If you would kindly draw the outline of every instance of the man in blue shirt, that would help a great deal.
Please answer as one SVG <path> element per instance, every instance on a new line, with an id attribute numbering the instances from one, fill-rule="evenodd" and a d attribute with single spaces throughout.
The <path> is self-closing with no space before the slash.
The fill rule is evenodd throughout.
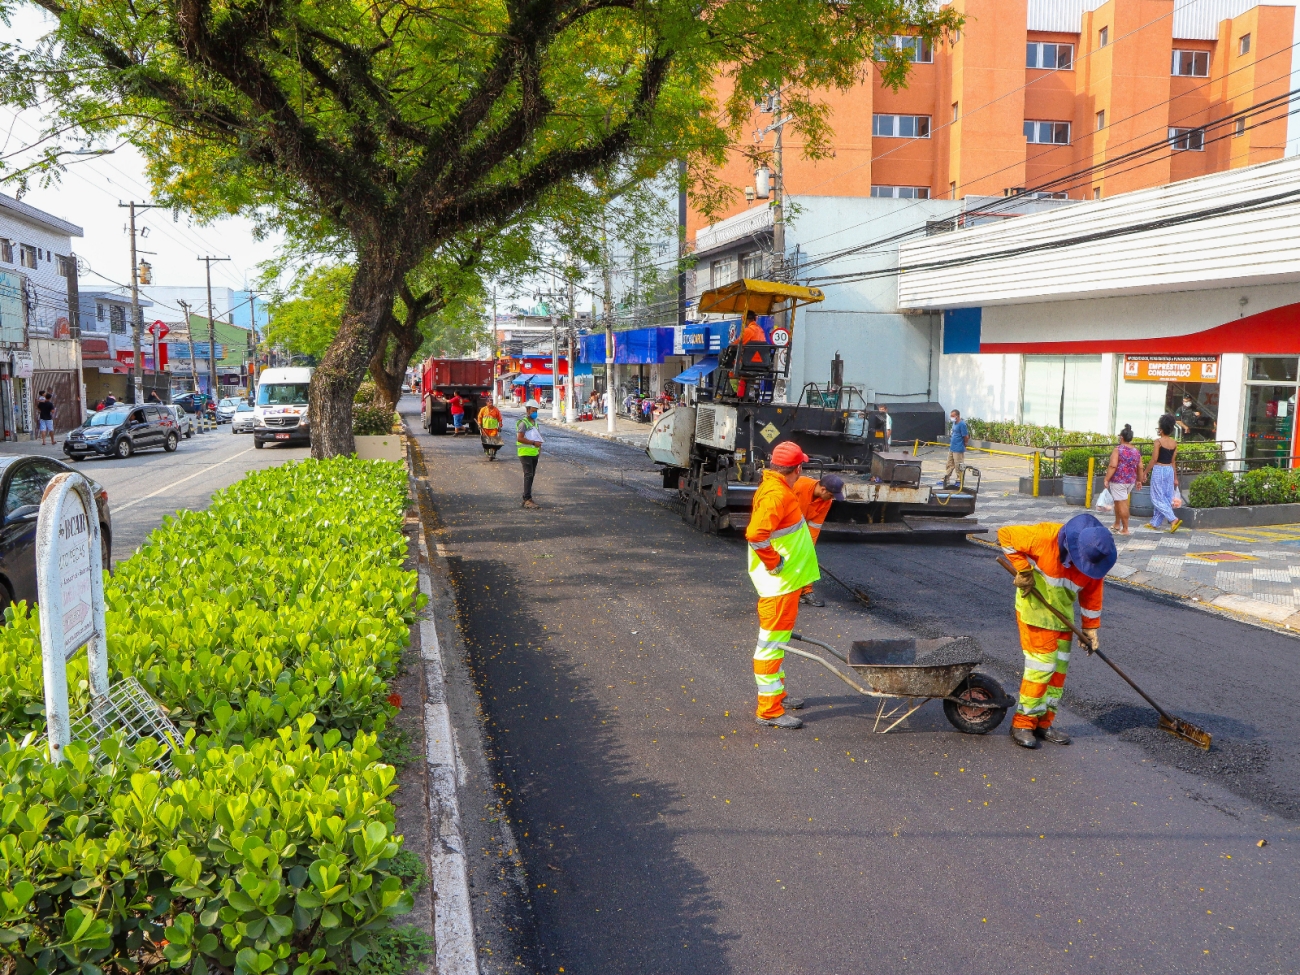
<path id="1" fill-rule="evenodd" d="M 950 416 L 951 422 L 949 451 L 942 485 L 948 488 L 950 477 L 955 471 L 960 483 L 964 462 L 965 451 L 970 439 L 969 429 L 958 410 L 952 409 Z"/>

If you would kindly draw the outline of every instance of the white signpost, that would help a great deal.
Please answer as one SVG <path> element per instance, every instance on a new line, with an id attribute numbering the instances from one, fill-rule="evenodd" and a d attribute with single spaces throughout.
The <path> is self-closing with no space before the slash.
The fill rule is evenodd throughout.
<path id="1" fill-rule="evenodd" d="M 100 528 L 95 501 L 88 481 L 78 473 L 69 472 L 55 476 L 48 485 L 41 500 L 36 537 L 36 566 L 49 754 L 52 762 L 60 762 L 71 737 L 66 664 L 83 646 L 87 646 L 90 688 L 93 703 L 108 702 L 109 689 Z"/>

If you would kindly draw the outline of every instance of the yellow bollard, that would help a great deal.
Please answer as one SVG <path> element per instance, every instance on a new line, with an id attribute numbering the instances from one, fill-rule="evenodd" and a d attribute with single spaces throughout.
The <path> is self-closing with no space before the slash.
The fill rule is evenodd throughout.
<path id="1" fill-rule="evenodd" d="M 1041 453 L 1035 450 L 1033 457 L 1033 471 L 1032 496 L 1036 498 L 1039 497 L 1040 483 L 1040 471 Z"/>
<path id="2" fill-rule="evenodd" d="M 1093 480 L 1095 468 L 1095 457 L 1090 456 L 1088 460 L 1087 471 L 1087 477 L 1085 493 L 1085 509 L 1090 509 L 1093 498 Z"/>

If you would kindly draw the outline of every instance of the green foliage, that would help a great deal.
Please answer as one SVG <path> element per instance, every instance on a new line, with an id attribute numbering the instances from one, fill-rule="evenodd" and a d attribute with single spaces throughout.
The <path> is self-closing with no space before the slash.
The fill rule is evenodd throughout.
<path id="1" fill-rule="evenodd" d="M 322 357 L 337 333 L 348 299 L 354 271 L 351 265 L 312 266 L 295 277 L 290 292 L 273 292 L 270 304 L 270 320 L 265 332 L 265 340 L 269 346 L 282 346 L 287 352 L 307 355 L 317 359 Z"/>
<path id="2" fill-rule="evenodd" d="M 388 407 L 379 405 L 358 405 L 353 406 L 353 434 L 358 435 L 384 435 L 391 434 L 393 427 L 395 415 Z"/>
<path id="3" fill-rule="evenodd" d="M 376 944 L 359 962 L 344 970 L 355 975 L 405 975 L 416 970 L 422 961 L 434 952 L 434 943 L 432 938 L 413 925 L 391 927 L 376 936 Z"/>
<path id="4" fill-rule="evenodd" d="M 1234 502 L 1235 478 L 1230 472 L 1219 471 L 1204 474 L 1193 480 L 1188 490 L 1188 499 L 1190 506 L 1198 508 L 1211 508 L 1231 506 Z"/>
<path id="5" fill-rule="evenodd" d="M 1245 473 L 1236 480 L 1233 502 L 1237 505 L 1258 505 L 1288 503 L 1300 500 L 1296 495 L 1300 489 L 1300 471 L 1296 471 L 1272 467 L 1260 467 Z"/>
<path id="6" fill-rule="evenodd" d="M 1111 453 L 1110 449 L 1096 450 L 1076 447 L 1063 452 L 1061 456 L 1061 470 L 1064 475 L 1086 477 L 1089 457 L 1094 460 L 1094 475 L 1104 475 Z"/>
<path id="7" fill-rule="evenodd" d="M 1218 443 L 1210 442 L 1184 441 L 1179 443 L 1176 464 L 1179 471 L 1199 473 L 1220 470 L 1226 456 Z"/>
<path id="8" fill-rule="evenodd" d="M 65 762 L 51 766 L 41 751 L 9 739 L 0 749 L 0 963 L 23 975 L 66 970 L 128 973 L 160 962 L 195 973 L 306 975 L 358 963 L 385 939 L 393 918 L 411 909 L 391 803 L 395 770 L 383 762 L 377 739 L 392 711 L 385 695 L 421 601 L 404 561 L 405 474 L 400 465 L 335 458 L 258 471 L 215 496 L 208 510 L 171 518 L 107 581 L 109 654 L 115 681 L 129 673 L 141 681 L 186 731 L 188 751 L 173 756 L 178 776 L 168 780 L 147 769 L 158 746 L 148 738 L 129 750 L 107 741 L 107 762 L 95 764 L 75 742 Z M 37 621 L 20 606 L 0 632 L 0 724 L 11 737 L 44 730 Z M 85 658 L 69 666 L 74 713 L 85 708 Z"/>
<path id="9" fill-rule="evenodd" d="M 976 418 L 966 419 L 973 440 L 982 440 L 1031 447 L 1113 445 L 1118 438 L 1101 434 L 1065 430 L 1055 427 L 1016 423 L 1011 421 L 987 421 Z"/>

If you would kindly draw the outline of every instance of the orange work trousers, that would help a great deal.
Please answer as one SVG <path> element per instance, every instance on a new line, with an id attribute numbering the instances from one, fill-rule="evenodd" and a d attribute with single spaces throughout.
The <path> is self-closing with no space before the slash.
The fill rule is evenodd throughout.
<path id="1" fill-rule="evenodd" d="M 753 658 L 753 665 L 758 697 L 756 716 L 762 719 L 772 719 L 784 714 L 783 700 L 786 696 L 783 665 L 784 655 L 783 645 L 788 642 L 797 619 L 801 589 L 779 596 L 758 598 L 759 631 L 758 639 Z"/>

